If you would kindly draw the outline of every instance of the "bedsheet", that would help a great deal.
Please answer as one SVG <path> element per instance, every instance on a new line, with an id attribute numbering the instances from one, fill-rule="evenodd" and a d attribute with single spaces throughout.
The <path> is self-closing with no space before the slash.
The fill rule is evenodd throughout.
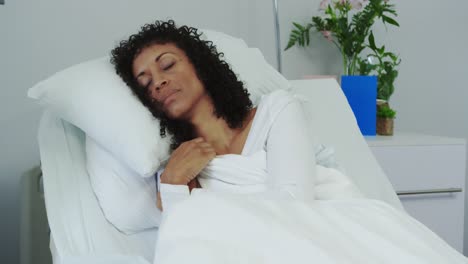
<path id="1" fill-rule="evenodd" d="M 383 202 L 369 199 L 355 199 L 318 201 L 308 204 L 296 200 L 279 200 L 272 197 L 259 197 L 259 195 L 239 195 L 203 192 L 198 192 L 188 199 L 171 208 L 167 213 L 160 228 L 154 263 L 161 264 L 184 263 L 198 264 L 223 263 L 266 263 L 270 264 L 281 263 L 311 263 L 330 264 L 345 263 L 349 264 L 376 263 L 406 263 L 417 264 L 468 263 L 466 258 L 451 247 L 426 227 L 405 213 Z"/>
<path id="2" fill-rule="evenodd" d="M 85 164 L 84 133 L 72 125 L 62 120 L 50 112 L 46 111 L 43 116 L 40 124 L 38 141 L 40 146 L 41 164 L 43 175 L 46 206 L 48 220 L 51 232 L 51 241 L 50 245 L 54 264 L 71 264 L 75 263 L 98 264 L 112 263 L 139 264 L 151 263 L 157 234 L 157 229 L 148 230 L 134 235 L 126 235 L 120 232 L 107 222 L 92 190 Z"/>

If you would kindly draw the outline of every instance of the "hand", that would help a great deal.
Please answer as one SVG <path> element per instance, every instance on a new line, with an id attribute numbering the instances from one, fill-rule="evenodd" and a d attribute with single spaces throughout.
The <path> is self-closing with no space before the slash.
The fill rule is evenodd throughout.
<path id="1" fill-rule="evenodd" d="M 216 155 L 214 148 L 201 137 L 183 143 L 175 150 L 173 152 L 164 171 L 161 176 L 161 183 L 164 183 L 176 185 L 187 185 L 192 180 L 196 178 L 199 173 Z"/>

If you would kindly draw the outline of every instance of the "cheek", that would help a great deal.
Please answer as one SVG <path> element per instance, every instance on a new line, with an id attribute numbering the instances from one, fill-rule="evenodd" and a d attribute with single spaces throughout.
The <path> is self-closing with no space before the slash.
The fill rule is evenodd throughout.
<path id="1" fill-rule="evenodd" d="M 201 80 L 200 81 L 196 75 L 194 75 L 189 79 L 190 81 L 190 92 L 193 94 L 199 94 L 205 92 L 205 90 L 203 82 Z"/>
<path id="2" fill-rule="evenodd" d="M 158 112 L 162 111 L 162 105 L 155 99 L 157 99 L 154 92 L 150 91 L 148 91 L 145 96 L 145 99 L 149 104 L 152 109 Z"/>
<path id="3" fill-rule="evenodd" d="M 205 88 L 204 87 L 203 83 L 200 80 L 197 84 L 196 89 L 197 94 L 202 95 L 206 94 L 207 92 Z"/>
<path id="4" fill-rule="evenodd" d="M 154 90 L 152 89 L 151 89 L 146 92 L 146 93 L 148 97 L 149 97 L 151 101 L 156 100 L 156 94 Z"/>
<path id="5" fill-rule="evenodd" d="M 156 101 L 161 98 L 158 98 L 160 95 L 153 86 L 152 88 L 150 88 L 146 91 L 146 95 L 150 100 L 151 101 L 158 102 Z"/>

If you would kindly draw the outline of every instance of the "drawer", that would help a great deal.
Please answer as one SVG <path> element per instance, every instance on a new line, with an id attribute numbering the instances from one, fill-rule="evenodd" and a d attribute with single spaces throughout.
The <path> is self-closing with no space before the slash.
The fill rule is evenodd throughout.
<path id="1" fill-rule="evenodd" d="M 464 189 L 465 161 L 465 145 L 432 145 L 427 146 L 398 146 L 370 147 L 379 163 L 393 185 L 396 191 L 405 191 L 452 188 L 460 188 Z"/>
<path id="2" fill-rule="evenodd" d="M 425 225 L 458 251 L 463 254 L 464 226 L 464 191 L 463 193 L 441 194 L 429 194 L 405 196 L 400 196 L 400 199 L 406 211 L 417 220 Z"/>
<path id="3" fill-rule="evenodd" d="M 401 146 L 372 146 L 371 150 L 397 192 L 408 191 L 418 191 L 455 188 L 463 190 L 462 192 L 407 195 L 400 195 L 399 197 L 406 211 L 417 220 L 425 225 L 458 251 L 463 253 L 464 219 L 465 173 L 465 144 L 458 145 L 423 145 Z"/>

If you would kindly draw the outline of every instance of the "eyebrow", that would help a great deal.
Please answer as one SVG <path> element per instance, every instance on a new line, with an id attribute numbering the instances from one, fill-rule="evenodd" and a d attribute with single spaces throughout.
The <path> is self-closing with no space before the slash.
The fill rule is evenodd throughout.
<path id="1" fill-rule="evenodd" d="M 155 62 L 159 61 L 162 56 L 166 54 L 170 53 L 172 52 L 164 52 L 160 54 L 156 57 L 155 61 L 157 61 Z M 146 73 L 143 71 L 139 73 L 136 77 L 136 79 L 137 79 Z"/>

